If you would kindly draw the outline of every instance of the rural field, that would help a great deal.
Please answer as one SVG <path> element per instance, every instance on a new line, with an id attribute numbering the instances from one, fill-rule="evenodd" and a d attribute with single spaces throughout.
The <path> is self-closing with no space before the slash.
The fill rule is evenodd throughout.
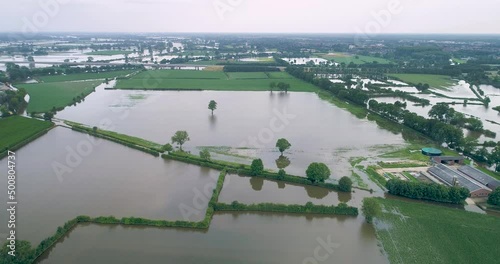
<path id="1" fill-rule="evenodd" d="M 318 88 L 301 80 L 295 78 L 284 72 L 273 72 L 269 73 L 259 72 L 229 72 L 229 73 L 210 71 L 177 70 L 157 70 L 143 72 L 132 77 L 132 78 L 118 81 L 116 88 L 121 89 L 137 89 L 176 90 L 187 90 L 191 89 L 200 90 L 242 91 L 267 91 L 271 82 L 284 82 L 290 84 L 290 91 L 294 91 L 317 92 Z"/>
<path id="2" fill-rule="evenodd" d="M 362 64 L 376 62 L 382 64 L 387 64 L 391 63 L 391 61 L 383 58 L 380 58 L 371 56 L 355 55 L 344 53 L 317 53 L 319 54 L 314 54 L 321 58 L 329 60 L 333 60 L 338 63 L 343 63 L 348 64 L 352 62 L 356 64 Z"/>
<path id="3" fill-rule="evenodd" d="M 58 108 L 65 107 L 74 103 L 74 99 L 78 97 L 83 98 L 94 91 L 95 87 L 103 82 L 99 80 L 87 80 L 89 81 L 69 82 L 54 82 L 48 83 L 26 84 L 19 85 L 20 88 L 24 88 L 30 96 L 30 101 L 27 110 L 30 113 L 42 113 L 51 111 L 53 107 Z"/>
<path id="4" fill-rule="evenodd" d="M 70 74 L 66 75 L 46 76 L 42 76 L 35 78 L 42 82 L 46 83 L 53 82 L 64 82 L 68 81 L 91 80 L 103 80 L 107 78 L 110 79 L 117 77 L 125 76 L 135 71 L 131 70 L 127 70 L 123 71 L 113 71 L 97 73 L 88 73 Z"/>
<path id="5" fill-rule="evenodd" d="M 420 83 L 424 84 L 425 83 L 429 84 L 431 87 L 436 88 L 441 88 L 449 86 L 453 84 L 453 80 L 448 76 L 442 75 L 420 74 L 389 74 L 390 77 L 396 78 L 402 80 L 403 82 L 416 84 Z"/>
<path id="6" fill-rule="evenodd" d="M 0 130 L 0 152 L 2 152 L 7 148 L 11 147 L 36 134 L 51 127 L 53 125 L 49 122 L 42 121 L 35 119 L 27 118 L 19 116 L 11 116 L 13 117 L 4 118 L 0 119 L 0 127 L 3 127 Z"/>
<path id="7" fill-rule="evenodd" d="M 384 245 L 384 249 L 388 254 L 391 263 L 465 263 L 496 263 L 500 257 L 497 247 L 500 234 L 500 222 L 497 217 L 479 214 L 442 206 L 413 202 L 409 202 L 391 199 L 377 199 L 384 207 L 382 215 L 376 221 L 376 227 L 377 235 Z"/>

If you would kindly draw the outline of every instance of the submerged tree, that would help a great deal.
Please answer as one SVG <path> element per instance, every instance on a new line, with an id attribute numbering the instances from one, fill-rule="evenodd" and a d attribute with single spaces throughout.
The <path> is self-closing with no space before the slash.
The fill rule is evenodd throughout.
<path id="1" fill-rule="evenodd" d="M 262 160 L 260 159 L 256 159 L 252 161 L 251 166 L 251 172 L 252 176 L 256 176 L 261 174 L 264 170 L 264 166 Z"/>
<path id="2" fill-rule="evenodd" d="M 188 133 L 185 131 L 177 131 L 173 137 L 172 135 L 171 141 L 172 139 L 172 143 L 177 143 L 179 146 L 180 150 L 182 150 L 182 145 L 186 142 L 190 140 Z"/>
<path id="3" fill-rule="evenodd" d="M 209 102 L 208 109 L 212 111 L 212 116 L 214 111 L 215 110 L 217 109 L 217 102 L 213 100 L 212 100 Z"/>
<path id="4" fill-rule="evenodd" d="M 327 179 L 328 179 L 331 173 L 330 170 L 326 164 L 322 163 L 311 163 L 308 167 L 306 171 L 307 178 L 313 182 L 323 182 Z"/>
<path id="5" fill-rule="evenodd" d="M 374 217 L 375 217 L 379 216 L 382 210 L 380 205 L 375 199 L 371 198 L 366 198 L 364 199 L 363 200 L 362 209 L 361 209 L 364 215 L 366 220 L 368 223 L 372 223 Z"/>
<path id="6" fill-rule="evenodd" d="M 211 159 L 211 155 L 210 152 L 206 149 L 202 149 L 204 150 L 200 151 L 200 156 L 203 160 L 208 161 L 212 160 Z"/>
<path id="7" fill-rule="evenodd" d="M 340 191 L 347 192 L 351 192 L 352 188 L 352 181 L 349 177 L 345 176 L 339 180 L 339 187 Z"/>
<path id="8" fill-rule="evenodd" d="M 282 156 L 283 154 L 283 152 L 291 147 L 291 144 L 284 138 L 278 139 L 276 146 L 281 153 Z"/>

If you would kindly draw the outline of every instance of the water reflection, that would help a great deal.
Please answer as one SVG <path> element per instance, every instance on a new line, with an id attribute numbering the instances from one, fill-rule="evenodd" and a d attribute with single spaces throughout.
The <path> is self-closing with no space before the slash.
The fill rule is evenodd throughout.
<path id="1" fill-rule="evenodd" d="M 352 199 L 352 193 L 350 192 L 338 192 L 338 199 L 340 202 L 347 203 Z"/>
<path id="2" fill-rule="evenodd" d="M 250 179 L 250 183 L 252 187 L 253 190 L 257 191 L 261 191 L 264 184 L 264 179 L 257 177 L 251 177 Z"/>
<path id="3" fill-rule="evenodd" d="M 210 115 L 209 118 L 209 125 L 211 130 L 214 130 L 216 126 L 217 120 L 217 116 L 213 115 Z"/>
<path id="4" fill-rule="evenodd" d="M 307 186 L 305 187 L 304 187 L 307 193 L 307 194 L 310 198 L 321 199 L 322 199 L 327 196 L 331 192 L 327 189 L 323 188 L 319 188 L 311 186 Z"/>
<path id="5" fill-rule="evenodd" d="M 284 169 L 290 165 L 291 163 L 290 159 L 288 157 L 281 155 L 275 162 L 278 169 Z"/>

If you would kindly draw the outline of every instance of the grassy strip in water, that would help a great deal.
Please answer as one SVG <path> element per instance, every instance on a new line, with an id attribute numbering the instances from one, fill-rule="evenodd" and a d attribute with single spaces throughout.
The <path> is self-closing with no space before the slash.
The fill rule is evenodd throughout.
<path id="1" fill-rule="evenodd" d="M 121 144 L 129 147 L 149 153 L 158 157 L 160 152 L 164 152 L 164 146 L 160 144 L 149 141 L 139 138 L 122 134 L 116 132 L 98 129 L 94 130 L 94 129 L 84 125 L 69 121 L 65 121 L 65 124 L 71 126 L 72 130 L 85 133 Z"/>
<path id="2" fill-rule="evenodd" d="M 217 211 L 238 211 L 263 212 L 305 214 L 317 214 L 340 215 L 347 215 L 358 216 L 358 208 L 355 207 L 351 207 L 344 203 L 340 203 L 338 206 L 315 205 L 309 202 L 305 205 L 290 205 L 269 203 L 253 204 L 248 205 L 244 204 L 235 201 L 230 204 L 216 203 L 214 209 Z"/>
<path id="3" fill-rule="evenodd" d="M 252 176 L 251 173 L 250 166 L 248 165 L 216 160 L 211 160 L 209 161 L 202 159 L 198 156 L 183 152 L 172 152 L 168 154 L 163 154 L 162 157 L 166 159 L 171 159 L 204 167 L 206 167 L 220 170 L 225 168 L 228 172 L 232 173 L 236 173 L 240 175 L 247 176 L 257 177 L 274 180 L 305 185 L 316 186 L 338 191 L 339 189 L 338 184 L 319 182 L 312 182 L 308 179 L 304 177 L 297 176 L 291 175 L 285 175 L 284 177 L 280 177 L 277 173 L 266 171 L 262 172 L 260 175 Z"/>

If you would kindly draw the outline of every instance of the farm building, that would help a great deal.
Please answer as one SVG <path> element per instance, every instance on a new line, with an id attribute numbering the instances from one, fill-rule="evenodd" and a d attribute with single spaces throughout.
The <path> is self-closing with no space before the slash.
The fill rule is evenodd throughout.
<path id="1" fill-rule="evenodd" d="M 467 188 L 470 191 L 471 197 L 487 197 L 491 192 L 491 190 L 485 186 L 474 182 L 464 175 L 458 171 L 452 169 L 442 164 L 439 164 L 435 166 L 428 169 L 428 172 L 446 185 L 450 186 L 454 186 L 456 184 L 459 186 Z"/>
<path id="2" fill-rule="evenodd" d="M 432 160 L 436 163 L 440 163 L 449 165 L 460 164 L 464 164 L 464 157 L 460 156 L 437 156 L 432 158 Z"/>
<path id="3" fill-rule="evenodd" d="M 500 181 L 497 180 L 483 172 L 477 169 L 467 165 L 459 168 L 457 169 L 461 172 L 467 176 L 471 178 L 488 187 L 493 190 L 500 186 Z"/>
<path id="4" fill-rule="evenodd" d="M 442 155 L 442 151 L 438 149 L 434 148 L 422 148 L 421 151 L 423 155 L 434 157 L 432 156 L 440 156 Z"/>

